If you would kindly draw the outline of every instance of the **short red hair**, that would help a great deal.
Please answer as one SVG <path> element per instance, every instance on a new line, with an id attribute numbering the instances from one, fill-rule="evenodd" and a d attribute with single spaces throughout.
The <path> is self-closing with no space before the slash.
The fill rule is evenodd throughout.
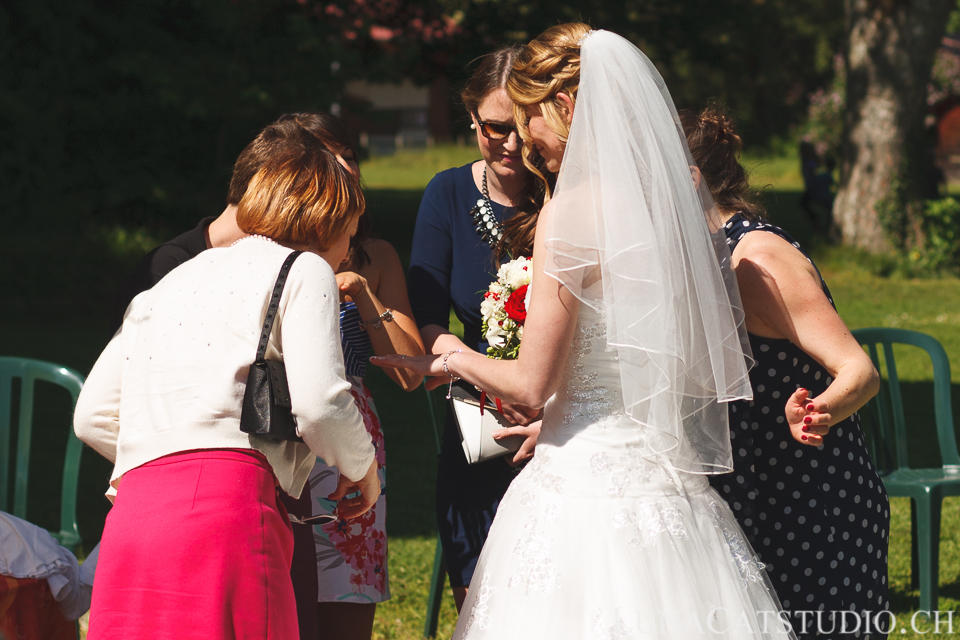
<path id="1" fill-rule="evenodd" d="M 245 233 L 262 235 L 282 243 L 302 245 L 316 244 L 320 250 L 326 250 L 347 232 L 352 219 L 364 211 L 365 201 L 358 181 L 338 160 L 336 155 L 321 145 L 311 136 L 312 140 L 304 140 L 305 144 L 293 145 L 267 160 L 252 178 L 238 206 L 237 224 Z"/>

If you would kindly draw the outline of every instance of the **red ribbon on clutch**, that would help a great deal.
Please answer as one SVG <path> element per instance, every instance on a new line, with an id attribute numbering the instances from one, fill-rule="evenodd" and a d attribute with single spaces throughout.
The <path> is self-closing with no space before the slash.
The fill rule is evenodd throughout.
<path id="1" fill-rule="evenodd" d="M 487 395 L 485 391 L 481 391 L 480 402 L 480 414 L 483 415 L 483 413 Z M 503 412 L 502 403 L 500 399 L 496 397 L 494 397 L 495 402 L 497 410 L 501 413 Z"/>

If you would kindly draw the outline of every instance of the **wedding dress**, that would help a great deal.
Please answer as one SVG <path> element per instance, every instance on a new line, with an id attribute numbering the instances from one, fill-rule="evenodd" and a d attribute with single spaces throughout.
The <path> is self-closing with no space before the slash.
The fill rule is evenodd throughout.
<path id="1" fill-rule="evenodd" d="M 600 30 L 581 40 L 579 89 L 551 208 L 537 226 L 546 248 L 543 272 L 533 274 L 533 288 L 541 277 L 553 277 L 580 301 L 574 339 L 556 392 L 547 403 L 535 455 L 505 494 L 481 555 L 454 636 L 458 640 L 598 640 L 795 638 L 766 574 L 726 503 L 709 485 L 708 475 L 732 469 L 726 402 L 752 396 L 746 369 L 749 350 L 740 302 L 719 222 L 705 184 L 692 180 L 694 168 L 670 95 L 654 66 L 634 45 L 614 34 Z"/>
<path id="2" fill-rule="evenodd" d="M 575 338 L 561 388 L 548 404 L 534 458 L 512 483 L 499 508 L 476 571 L 454 637 L 461 640 L 518 638 L 627 640 L 653 638 L 791 638 L 780 623 L 780 607 L 764 571 L 726 503 L 711 489 L 705 476 L 674 471 L 670 465 L 656 463 L 655 434 L 644 434 L 623 412 L 617 351 L 607 349 L 604 317 L 588 305 L 581 305 Z"/>

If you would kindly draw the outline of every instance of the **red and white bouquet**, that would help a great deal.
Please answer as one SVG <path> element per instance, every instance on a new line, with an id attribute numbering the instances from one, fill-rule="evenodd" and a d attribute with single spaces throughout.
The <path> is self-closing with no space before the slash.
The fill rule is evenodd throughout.
<path id="1" fill-rule="evenodd" d="M 492 283 L 481 304 L 482 330 L 488 343 L 487 356 L 496 359 L 516 359 L 519 352 L 529 295 L 532 276 L 532 260 L 521 256 L 500 266 L 497 275 L 497 280 Z"/>

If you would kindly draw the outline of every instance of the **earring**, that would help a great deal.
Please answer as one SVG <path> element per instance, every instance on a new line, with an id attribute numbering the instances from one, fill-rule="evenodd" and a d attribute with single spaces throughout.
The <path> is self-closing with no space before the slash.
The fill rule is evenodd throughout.
<path id="1" fill-rule="evenodd" d="M 471 124 L 470 127 L 471 130 L 475 130 L 476 128 L 476 124 L 474 123 L 475 124 Z"/>

